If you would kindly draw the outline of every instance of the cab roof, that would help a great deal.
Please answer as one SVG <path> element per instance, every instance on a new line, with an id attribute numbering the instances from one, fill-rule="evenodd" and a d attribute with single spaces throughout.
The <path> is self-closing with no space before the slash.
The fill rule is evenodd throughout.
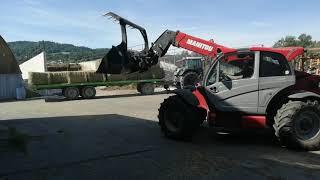
<path id="1" fill-rule="evenodd" d="M 296 57 L 304 54 L 305 50 L 303 47 L 289 47 L 279 48 L 261 47 L 252 47 L 248 49 L 251 51 L 261 51 L 272 52 L 281 54 L 286 57 L 287 60 L 290 61 L 294 60 Z"/>

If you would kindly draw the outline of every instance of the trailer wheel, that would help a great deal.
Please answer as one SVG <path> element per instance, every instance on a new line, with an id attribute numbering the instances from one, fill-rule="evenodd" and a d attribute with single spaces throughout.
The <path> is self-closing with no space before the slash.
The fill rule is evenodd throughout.
<path id="1" fill-rule="evenodd" d="M 137 86 L 137 90 L 140 94 L 141 92 L 141 90 L 143 83 L 138 83 Z"/>
<path id="2" fill-rule="evenodd" d="M 80 93 L 78 88 L 76 87 L 68 87 L 63 90 L 63 95 L 69 100 L 74 100 L 78 98 Z"/>
<path id="3" fill-rule="evenodd" d="M 153 84 L 151 83 L 145 83 L 141 85 L 141 89 L 140 93 L 144 95 L 150 95 L 154 93 L 155 88 Z"/>
<path id="4" fill-rule="evenodd" d="M 88 87 L 83 87 L 81 90 L 81 91 L 80 95 L 85 99 L 91 99 L 95 97 L 96 93 L 96 92 L 95 88 L 91 86 L 86 86 Z"/>

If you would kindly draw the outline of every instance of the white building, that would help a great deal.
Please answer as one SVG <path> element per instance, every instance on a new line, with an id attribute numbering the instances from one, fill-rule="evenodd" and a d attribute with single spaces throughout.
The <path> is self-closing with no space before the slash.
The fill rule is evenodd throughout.
<path id="1" fill-rule="evenodd" d="M 27 61 L 19 65 L 19 66 L 21 70 L 23 79 L 26 80 L 28 79 L 28 73 L 31 72 L 45 72 L 46 70 L 46 62 L 45 53 L 43 52 L 41 53 Z"/>

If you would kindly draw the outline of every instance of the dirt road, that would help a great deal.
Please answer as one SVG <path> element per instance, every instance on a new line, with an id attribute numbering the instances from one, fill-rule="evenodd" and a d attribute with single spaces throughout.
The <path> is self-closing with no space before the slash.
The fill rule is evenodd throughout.
<path id="1" fill-rule="evenodd" d="M 319 152 L 296 152 L 280 147 L 269 133 L 238 133 L 234 135 L 218 135 L 211 129 L 204 128 L 193 138 L 192 142 L 178 142 L 165 139 L 160 133 L 156 118 L 159 105 L 168 95 L 164 94 L 148 96 L 126 95 L 122 94 L 90 100 L 51 102 L 40 100 L 0 103 L 0 179 L 85 179 L 214 179 L 320 179 L 320 157 Z M 10 128 L 10 133 L 5 129 Z"/>

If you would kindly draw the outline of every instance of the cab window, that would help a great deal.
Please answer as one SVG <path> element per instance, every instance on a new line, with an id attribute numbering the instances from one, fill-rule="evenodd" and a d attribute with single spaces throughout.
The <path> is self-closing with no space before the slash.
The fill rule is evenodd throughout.
<path id="1" fill-rule="evenodd" d="M 253 74 L 254 70 L 254 54 L 252 53 L 242 53 L 240 54 L 232 55 L 224 57 L 222 60 L 220 64 L 219 79 L 219 81 L 227 81 L 243 79 L 251 78 Z"/>
<path id="2" fill-rule="evenodd" d="M 287 76 L 292 74 L 289 63 L 288 62 L 284 56 L 280 54 L 269 52 L 261 52 L 260 59 L 260 67 L 259 76 L 262 77 L 282 76 Z"/>
<path id="3" fill-rule="evenodd" d="M 254 70 L 254 53 L 240 53 L 236 54 L 232 54 L 221 57 L 211 70 L 208 76 L 208 78 L 206 84 L 207 86 L 215 83 L 218 81 L 229 81 L 242 79 L 251 78 L 253 74 Z"/>

